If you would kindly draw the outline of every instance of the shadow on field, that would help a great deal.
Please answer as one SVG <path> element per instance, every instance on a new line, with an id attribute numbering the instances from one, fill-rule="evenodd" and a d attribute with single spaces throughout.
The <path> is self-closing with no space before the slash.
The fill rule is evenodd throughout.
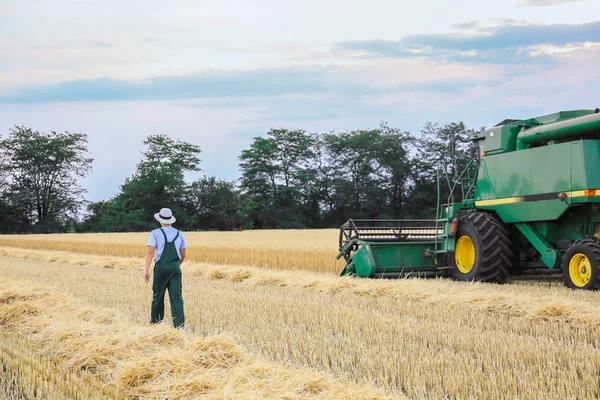
<path id="1" fill-rule="evenodd" d="M 554 269 L 543 269 L 531 270 L 521 274 L 510 276 L 507 280 L 507 284 L 525 285 L 531 285 L 533 284 L 548 287 L 560 287 L 564 286 L 561 270 L 558 268 Z"/>

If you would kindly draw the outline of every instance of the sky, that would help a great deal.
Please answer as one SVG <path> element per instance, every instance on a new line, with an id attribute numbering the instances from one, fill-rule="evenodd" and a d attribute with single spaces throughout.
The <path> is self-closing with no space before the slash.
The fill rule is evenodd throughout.
<path id="1" fill-rule="evenodd" d="M 202 172 L 189 176 L 190 180 L 204 174 L 228 180 L 239 179 L 238 156 L 254 137 L 264 135 L 272 128 L 302 129 L 311 133 L 375 128 L 384 122 L 417 135 L 426 122 L 444 124 L 461 121 L 471 128 L 489 127 L 507 118 L 527 118 L 568 109 L 587 109 L 600 107 L 600 0 L 419 0 L 302 0 L 222 0 L 218 1 L 188 0 L 157 1 L 149 0 L 0 0 L 0 135 L 6 136 L 15 125 L 42 131 L 87 133 L 94 172 L 82 181 L 90 201 L 112 198 L 140 158 L 145 136 L 160 133 L 201 146 Z"/>

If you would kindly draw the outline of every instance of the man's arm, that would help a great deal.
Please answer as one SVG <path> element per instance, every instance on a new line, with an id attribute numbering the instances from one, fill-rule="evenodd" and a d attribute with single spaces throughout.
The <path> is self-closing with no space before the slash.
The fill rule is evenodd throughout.
<path id="1" fill-rule="evenodd" d="M 181 248 L 180 251 L 181 255 L 180 264 L 183 263 L 186 257 L 186 248 Z"/>
<path id="2" fill-rule="evenodd" d="M 144 278 L 146 282 L 149 282 L 150 278 L 150 273 L 149 269 L 153 259 L 154 258 L 155 248 L 154 246 L 148 246 L 147 249 L 146 254 L 145 265 Z"/>
<path id="3" fill-rule="evenodd" d="M 180 264 L 183 263 L 186 257 L 186 253 L 187 243 L 184 235 L 181 231 L 180 234 L 180 236 L 182 241 L 180 247 L 180 253 L 181 255 Z"/>

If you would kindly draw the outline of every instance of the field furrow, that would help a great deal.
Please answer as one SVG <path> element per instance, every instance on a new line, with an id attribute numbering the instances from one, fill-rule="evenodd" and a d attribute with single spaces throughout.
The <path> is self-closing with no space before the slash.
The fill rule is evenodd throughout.
<path id="1" fill-rule="evenodd" d="M 528 287 L 523 284 L 510 286 L 465 284 L 443 280 L 421 280 L 377 281 L 355 280 L 297 271 L 272 271 L 257 268 L 191 264 L 184 267 L 184 293 L 188 331 L 195 335 L 212 335 L 229 332 L 236 342 L 276 362 L 296 368 L 310 367 L 360 385 L 374 384 L 392 395 L 413 398 L 541 398 L 549 399 L 597 397 L 600 356 L 600 318 L 597 308 L 600 298 L 597 293 L 573 292 L 553 284 Z M 151 290 L 141 279 L 141 263 L 136 259 L 92 256 L 55 252 L 35 252 L 16 249 L 3 249 L 5 255 L 0 264 L 0 276 L 53 286 L 93 307 L 104 307 L 124 313 L 132 323 L 143 325 L 148 319 Z M 31 258 L 24 261 L 14 256 Z"/>

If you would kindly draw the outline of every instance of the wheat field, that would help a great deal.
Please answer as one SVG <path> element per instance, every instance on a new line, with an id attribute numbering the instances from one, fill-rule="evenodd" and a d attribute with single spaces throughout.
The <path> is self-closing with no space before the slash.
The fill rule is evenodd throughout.
<path id="1" fill-rule="evenodd" d="M 4 393 L 0 392 L 0 398 L 32 398 L 31 393 L 45 393 L 42 398 L 110 398 L 269 398 L 562 399 L 597 398 L 599 394 L 598 372 L 600 367 L 600 293 L 566 290 L 558 280 L 522 281 L 507 285 L 463 283 L 442 279 L 365 280 L 307 271 L 200 262 L 184 263 L 184 292 L 187 326 L 183 333 L 166 326 L 148 327 L 151 288 L 141 279 L 142 259 L 134 257 L 4 247 L 0 249 L 0 343 Z"/>
<path id="2" fill-rule="evenodd" d="M 302 269 L 317 272 L 339 273 L 343 269 L 344 261 L 334 259 L 338 253 L 338 240 L 339 230 L 333 229 L 321 230 L 269 230 L 226 232 L 184 232 L 189 247 L 188 254 L 189 261 L 236 265 L 247 265 L 285 269 Z M 89 234 L 80 234 L 14 235 L 0 235 L 0 247 L 15 247 L 46 250 L 76 252 L 90 254 L 131 257 L 142 257 L 145 253 L 145 244 L 148 240 L 148 233 L 101 233 Z"/>

